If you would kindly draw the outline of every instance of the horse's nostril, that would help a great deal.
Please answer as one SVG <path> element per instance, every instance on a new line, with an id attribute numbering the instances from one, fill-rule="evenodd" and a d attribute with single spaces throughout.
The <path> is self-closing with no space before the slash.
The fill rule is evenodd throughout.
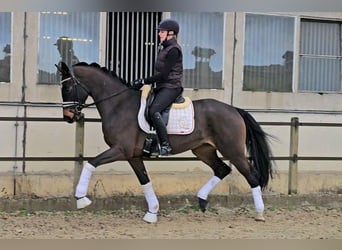
<path id="1" fill-rule="evenodd" d="M 63 116 L 63 120 L 69 123 L 73 123 L 74 121 L 75 120 L 68 116 Z"/>
<path id="2" fill-rule="evenodd" d="M 68 108 L 64 108 L 63 111 L 63 120 L 69 123 L 73 123 L 75 120 L 75 116 L 74 118 L 75 114 Z"/>

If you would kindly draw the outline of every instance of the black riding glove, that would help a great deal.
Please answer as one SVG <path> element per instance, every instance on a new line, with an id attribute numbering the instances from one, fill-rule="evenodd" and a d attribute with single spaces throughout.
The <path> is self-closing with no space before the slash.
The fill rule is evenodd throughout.
<path id="1" fill-rule="evenodd" d="M 144 84 L 144 79 L 137 79 L 132 82 L 131 83 L 132 88 L 135 88 L 133 89 L 139 90 Z"/>

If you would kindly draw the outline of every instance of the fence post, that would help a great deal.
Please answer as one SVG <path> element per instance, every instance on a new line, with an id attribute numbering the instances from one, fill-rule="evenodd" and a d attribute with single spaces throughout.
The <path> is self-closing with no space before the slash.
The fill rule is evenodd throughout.
<path id="1" fill-rule="evenodd" d="M 289 165 L 288 194 L 297 194 L 297 181 L 298 165 L 297 167 L 298 159 L 298 153 L 299 125 L 299 121 L 298 117 L 293 117 L 291 118 L 290 139 L 290 155 L 291 159 L 289 161 Z"/>
<path id="2" fill-rule="evenodd" d="M 75 161 L 74 170 L 74 179 L 73 186 L 74 190 L 75 190 L 78 183 L 79 179 L 83 166 L 84 146 L 84 115 L 82 114 L 80 119 L 76 122 L 75 137 L 75 157 L 80 157 L 79 161 Z"/>

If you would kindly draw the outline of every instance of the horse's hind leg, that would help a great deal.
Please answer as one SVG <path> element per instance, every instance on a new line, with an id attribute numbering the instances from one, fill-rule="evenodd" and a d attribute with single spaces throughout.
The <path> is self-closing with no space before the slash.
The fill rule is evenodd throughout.
<path id="1" fill-rule="evenodd" d="M 245 155 L 237 156 L 236 154 L 236 156 L 230 159 L 230 161 L 244 177 L 245 177 L 251 188 L 254 204 L 256 211 L 256 215 L 255 220 L 258 221 L 265 221 L 265 218 L 263 216 L 264 209 L 264 205 L 262 197 L 262 194 L 258 179 L 258 174 L 256 170 L 249 163 Z"/>
<path id="2" fill-rule="evenodd" d="M 215 148 L 209 144 L 206 144 L 199 147 L 192 150 L 192 151 L 196 156 L 210 167 L 211 167 L 214 172 L 214 176 L 198 191 L 197 196 L 199 201 L 199 205 L 202 212 L 206 211 L 208 204 L 207 198 L 209 194 L 219 182 L 231 172 L 231 168 L 220 159 L 217 155 Z"/>

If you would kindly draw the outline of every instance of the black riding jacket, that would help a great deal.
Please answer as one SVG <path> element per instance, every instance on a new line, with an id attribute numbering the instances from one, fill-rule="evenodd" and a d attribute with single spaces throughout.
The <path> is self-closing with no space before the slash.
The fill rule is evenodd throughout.
<path id="1" fill-rule="evenodd" d="M 176 39 L 172 37 L 172 39 L 164 41 L 161 45 L 164 47 L 159 51 L 155 65 L 155 73 L 150 77 L 145 78 L 144 82 L 148 84 L 156 83 L 156 88 L 158 89 L 164 87 L 170 88 L 174 88 L 183 87 L 181 82 L 183 74 L 182 50 Z"/>

